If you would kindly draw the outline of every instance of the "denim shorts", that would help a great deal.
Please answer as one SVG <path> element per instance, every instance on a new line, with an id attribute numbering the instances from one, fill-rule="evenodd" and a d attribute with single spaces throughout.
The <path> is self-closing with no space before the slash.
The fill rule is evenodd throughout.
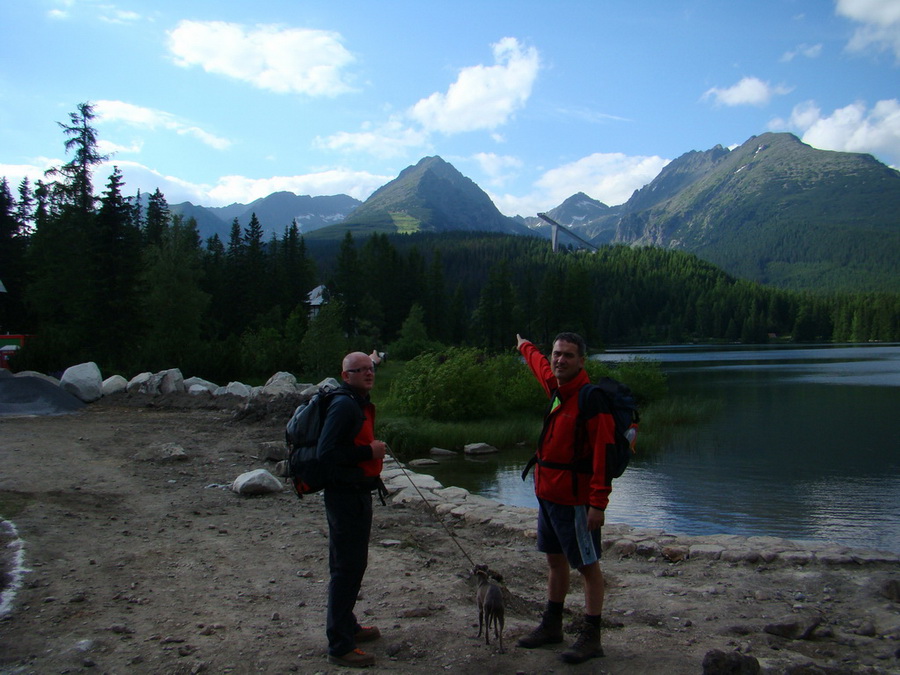
<path id="1" fill-rule="evenodd" d="M 539 508 L 537 534 L 537 547 L 539 551 L 549 554 L 565 554 L 570 566 L 575 569 L 597 562 L 601 556 L 601 528 L 591 531 L 587 530 L 587 512 L 589 507 L 585 505 L 574 506 L 557 504 L 538 498 Z"/>

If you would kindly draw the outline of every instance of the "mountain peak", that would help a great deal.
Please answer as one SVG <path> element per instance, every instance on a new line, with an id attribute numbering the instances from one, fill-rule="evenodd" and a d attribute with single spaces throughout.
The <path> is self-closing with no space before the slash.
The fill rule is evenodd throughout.
<path id="1" fill-rule="evenodd" d="M 523 234 L 529 232 L 519 222 L 500 213 L 487 194 L 450 164 L 438 156 L 424 158 L 400 172 L 397 178 L 378 189 L 341 226 L 364 225 L 392 232 L 433 231 L 487 231 Z"/>

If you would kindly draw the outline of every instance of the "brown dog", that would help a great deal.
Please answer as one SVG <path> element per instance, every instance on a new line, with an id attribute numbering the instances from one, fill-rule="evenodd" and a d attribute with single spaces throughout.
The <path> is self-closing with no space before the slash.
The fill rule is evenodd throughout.
<path id="1" fill-rule="evenodd" d="M 479 627 L 478 638 L 482 633 L 482 628 L 484 631 L 486 644 L 490 644 L 489 636 L 492 625 L 495 633 L 495 638 L 499 639 L 500 653 L 504 652 L 502 640 L 502 635 L 504 624 L 504 603 L 501 588 L 489 579 L 489 568 L 485 565 L 476 565 L 473 571 L 476 581 L 476 599 L 479 616 Z"/>

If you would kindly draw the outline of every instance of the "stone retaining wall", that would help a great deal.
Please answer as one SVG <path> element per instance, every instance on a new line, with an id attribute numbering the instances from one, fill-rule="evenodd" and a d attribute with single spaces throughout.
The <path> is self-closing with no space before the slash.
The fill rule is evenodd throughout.
<path id="1" fill-rule="evenodd" d="M 720 560 L 734 563 L 804 565 L 816 564 L 837 565 L 884 563 L 900 563 L 900 554 L 883 551 L 855 549 L 835 543 L 791 540 L 769 536 L 714 535 L 696 536 L 670 534 L 661 529 L 641 528 L 619 523 L 607 523 L 603 529 L 602 545 L 604 552 L 624 556 L 639 556 L 649 558 L 662 558 L 674 562 L 690 559 Z M 451 517 L 469 523 L 493 526 L 520 533 L 526 537 L 536 539 L 536 508 L 511 506 L 471 493 L 463 488 L 442 486 L 433 476 L 413 472 L 387 457 L 382 477 L 394 503 L 402 503 L 427 508 L 426 501 L 441 518 Z"/>

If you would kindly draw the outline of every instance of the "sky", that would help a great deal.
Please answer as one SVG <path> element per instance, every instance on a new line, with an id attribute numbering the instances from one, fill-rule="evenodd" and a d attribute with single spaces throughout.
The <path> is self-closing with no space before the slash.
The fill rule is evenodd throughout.
<path id="1" fill-rule="evenodd" d="M 63 130 L 80 103 L 91 102 L 101 149 L 110 159 L 94 173 L 95 192 L 102 193 L 115 164 L 123 174 L 125 195 L 160 190 L 171 205 L 186 201 L 209 207 L 245 203 L 283 189 L 305 196 L 346 194 L 361 200 L 424 157 L 439 155 L 482 188 L 505 215 L 534 216 L 580 191 L 611 206 L 623 203 L 672 160 L 687 152 L 735 146 L 768 131 L 791 132 L 818 149 L 869 153 L 894 168 L 900 167 L 900 0 L 456 0 L 452 1 L 236 0 L 12 0 L 0 4 L 0 173 L 15 194 L 23 178 L 44 179 L 44 170 L 69 162 Z"/>

